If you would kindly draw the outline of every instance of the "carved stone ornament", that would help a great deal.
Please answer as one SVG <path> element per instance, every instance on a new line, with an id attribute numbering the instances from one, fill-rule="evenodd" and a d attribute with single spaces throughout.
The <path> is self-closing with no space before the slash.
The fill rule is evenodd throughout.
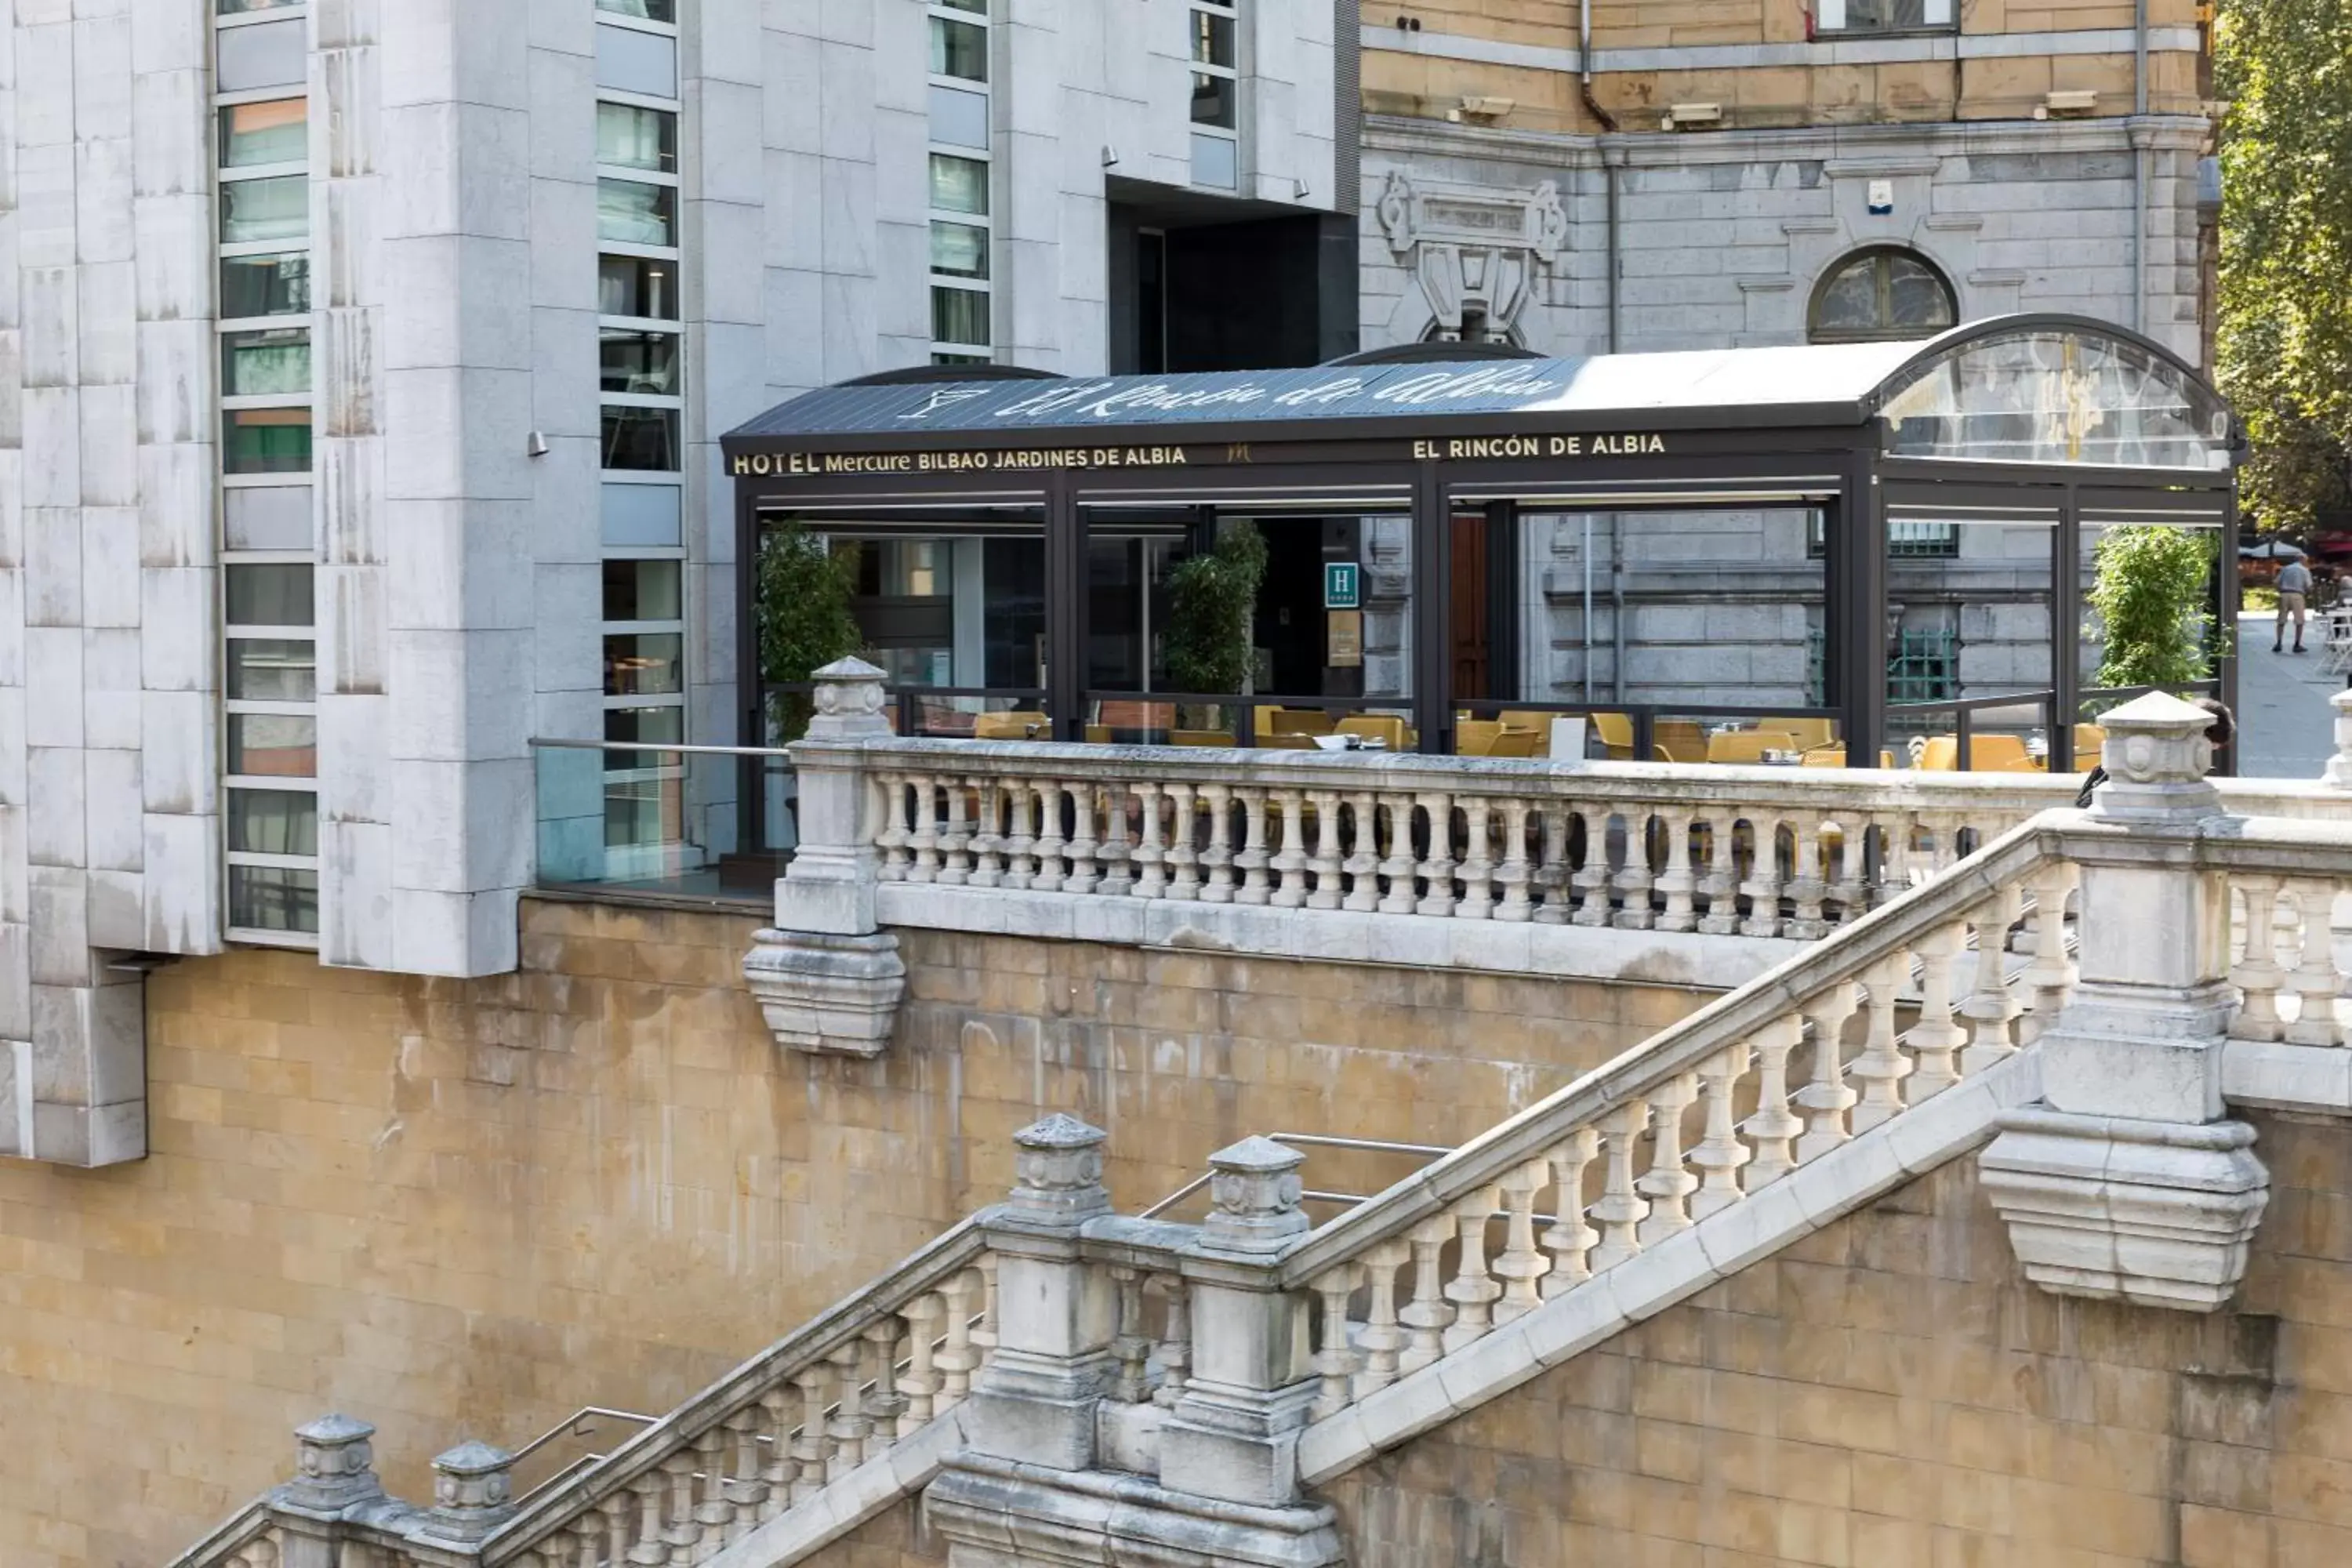
<path id="1" fill-rule="evenodd" d="M 1105 1131 L 1058 1111 L 1016 1132 L 1015 1183 L 1008 1207 L 1026 1219 L 1059 1225 L 1074 1223 L 1109 1211 L 1109 1197 L 1103 1184 Z"/>
<path id="2" fill-rule="evenodd" d="M 2095 795 L 2092 812 L 2101 817 L 2138 822 L 2196 821 L 2222 813 L 2218 793 L 2206 776 L 2212 763 L 2212 747 L 2205 733 L 2214 716 L 2200 707 L 2161 692 L 2149 693 L 2109 711 L 2101 719 L 2106 733 L 2100 762 L 2109 776 Z"/>
<path id="3" fill-rule="evenodd" d="M 426 1526 L 428 1532 L 443 1540 L 478 1542 L 513 1514 L 510 1473 L 513 1458 L 507 1451 L 477 1440 L 470 1440 L 436 1457 L 432 1465 L 435 1472 L 435 1503 Z"/>
<path id="4" fill-rule="evenodd" d="M 1393 256 L 1411 264 L 1429 308 L 1439 339 L 1460 339 L 1467 315 L 1483 316 L 1489 336 L 1500 337 L 1517 321 L 1538 273 L 1555 266 L 1569 239 L 1568 216 L 1557 184 L 1549 180 L 1529 190 L 1514 191 L 1413 179 L 1401 171 L 1391 171 L 1376 205 L 1376 214 Z"/>
<path id="5" fill-rule="evenodd" d="M 298 1455 L 295 1479 L 280 1490 L 285 1500 L 298 1508 L 331 1513 L 384 1495 L 373 1468 L 372 1438 L 376 1429 L 370 1423 L 331 1413 L 297 1428 Z"/>
<path id="6" fill-rule="evenodd" d="M 1309 1228 L 1309 1218 L 1299 1205 L 1304 1185 L 1298 1172 L 1305 1157 L 1299 1151 L 1261 1136 L 1253 1136 L 1210 1156 L 1212 1211 L 1203 1226 L 1204 1240 L 1227 1251 L 1269 1249 Z"/>
<path id="7" fill-rule="evenodd" d="M 814 689 L 812 700 L 814 711 L 806 734 L 812 740 L 831 740 L 887 734 L 890 727 L 883 717 L 885 671 L 853 656 L 838 659 L 813 672 Z"/>
<path id="8" fill-rule="evenodd" d="M 804 1053 L 873 1058 L 887 1047 L 906 988 L 906 969 L 895 934 L 879 931 L 860 935 L 764 929 L 755 933 L 753 947 L 742 962 L 746 982 L 779 1046 Z"/>

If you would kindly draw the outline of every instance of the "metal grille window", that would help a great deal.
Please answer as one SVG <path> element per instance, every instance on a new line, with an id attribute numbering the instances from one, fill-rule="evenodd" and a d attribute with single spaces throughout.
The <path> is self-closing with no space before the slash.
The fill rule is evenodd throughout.
<path id="1" fill-rule="evenodd" d="M 1887 661 L 1887 701 L 1897 704 L 1956 700 L 1959 692 L 1959 637 L 1955 631 L 1945 628 L 1904 628 L 1896 633 Z"/>
<path id="2" fill-rule="evenodd" d="M 262 0 L 223 0 L 215 7 L 218 294 L 216 305 L 222 503 L 220 612 L 224 628 L 221 767 L 227 934 L 236 941 L 311 946 L 319 931 L 318 673 L 311 516 L 312 382 L 310 271 L 309 100 L 299 94 L 302 5 Z"/>
<path id="3" fill-rule="evenodd" d="M 989 0 L 935 0 L 930 8 L 931 148 L 929 153 L 929 298 L 933 363 L 985 363 L 993 357 L 992 226 L 990 68 L 992 21 Z"/>
<path id="4" fill-rule="evenodd" d="M 1188 16 L 1191 68 L 1192 183 L 1228 190 L 1239 187 L 1241 42 L 1239 0 L 1191 0 Z"/>

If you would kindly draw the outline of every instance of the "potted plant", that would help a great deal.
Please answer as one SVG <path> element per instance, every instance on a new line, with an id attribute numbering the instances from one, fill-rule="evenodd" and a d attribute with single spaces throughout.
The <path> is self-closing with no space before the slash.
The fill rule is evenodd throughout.
<path id="1" fill-rule="evenodd" d="M 1247 693 L 1254 665 L 1254 620 L 1257 595 L 1267 563 L 1267 546 L 1255 523 L 1231 519 L 1224 523 L 1212 549 L 1179 563 L 1170 574 L 1171 612 L 1164 646 L 1169 679 L 1178 690 L 1200 693 Z M 1179 727 L 1200 729 L 1220 728 L 1209 705 L 1193 705 Z"/>
<path id="2" fill-rule="evenodd" d="M 832 552 L 824 542 L 794 518 L 763 535 L 757 564 L 757 605 L 760 678 L 772 690 L 767 717 L 767 743 L 780 745 L 802 738 L 813 711 L 811 694 L 801 690 L 773 691 L 773 687 L 805 685 L 817 668 L 861 650 L 865 640 L 850 607 L 855 584 L 855 559 Z"/>
<path id="3" fill-rule="evenodd" d="M 2102 622 L 2105 653 L 2095 681 L 2105 688 L 2176 686 L 2209 679 L 2212 616 L 2204 605 L 2212 566 L 2212 543 L 2208 536 L 2176 528 L 2145 525 L 2105 530 L 2096 547 L 2095 579 L 2086 599 Z"/>

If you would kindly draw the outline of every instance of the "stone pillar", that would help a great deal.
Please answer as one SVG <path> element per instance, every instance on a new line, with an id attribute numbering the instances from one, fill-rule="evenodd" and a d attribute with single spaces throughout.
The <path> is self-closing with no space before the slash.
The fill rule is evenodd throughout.
<path id="1" fill-rule="evenodd" d="M 338 1414 L 326 1415 L 297 1429 L 298 1458 L 296 1478 L 277 1489 L 274 1501 L 315 1514 L 338 1514 L 351 1507 L 380 1500 L 385 1494 L 373 1468 L 372 1437 L 376 1430 L 371 1424 Z"/>
<path id="2" fill-rule="evenodd" d="M 2330 700 L 2335 711 L 2334 723 L 2335 752 L 2326 765 L 2322 776 L 2322 783 L 2332 789 L 2352 789 L 2352 689 L 2332 694 Z"/>
<path id="3" fill-rule="evenodd" d="M 2198 839 L 2229 820 L 2206 774 L 2211 760 L 2205 710 L 2158 693 L 2109 712 L 2102 761 L 2110 777 L 2064 847 L 2080 867 L 2080 978 L 2066 1006 L 2039 1044 L 2045 1104 L 2006 1115 L 2002 1132 L 1981 1157 L 1982 1178 L 2030 1278 L 2052 1291 L 2211 1311 L 2225 1302 L 2244 1271 L 2247 1245 L 2267 1203 L 2268 1173 L 2252 1152 L 2252 1128 L 2226 1119 L 2220 1074 L 2231 1008 L 2228 889 L 2222 875 L 2198 867 Z"/>
<path id="4" fill-rule="evenodd" d="M 814 713 L 804 739 L 791 747 L 800 804 L 796 847 L 786 876 L 776 882 L 774 926 L 759 931 L 743 964 L 746 980 L 780 1045 L 803 1052 L 872 1058 L 886 1047 L 905 988 L 905 969 L 895 935 L 880 931 L 876 907 L 878 859 L 875 847 L 877 789 L 863 765 L 862 742 L 887 737 L 881 669 L 848 657 L 815 671 Z"/>
<path id="5" fill-rule="evenodd" d="M 436 1457 L 431 1464 L 435 1473 L 435 1505 L 424 1518 L 420 1533 L 430 1540 L 457 1543 L 477 1543 L 514 1514 L 510 1480 L 512 1457 L 507 1451 L 477 1440 L 470 1440 Z"/>
<path id="6" fill-rule="evenodd" d="M 1240 1504 L 1282 1507 L 1299 1500 L 1295 1449 L 1317 1387 L 1308 1361 L 1307 1312 L 1298 1295 L 1282 1289 L 1274 1261 L 1286 1243 L 1310 1227 L 1299 1203 L 1303 1154 L 1265 1138 L 1253 1137 L 1212 1155 L 1212 1214 L 1202 1227 L 1202 1243 L 1185 1270 L 1192 1312 L 1192 1357 L 1189 1382 L 1160 1430 L 1160 1479 L 1170 1489 Z"/>
<path id="7" fill-rule="evenodd" d="M 985 1220 L 991 1250 L 998 1256 L 998 1345 L 987 1367 L 976 1381 L 965 1426 L 970 1446 L 978 1453 L 1070 1471 L 1090 1468 L 1096 1458 L 1096 1407 L 1110 1376 L 1116 1300 L 1106 1279 L 1081 1260 L 1076 1244 L 1084 1222 L 1110 1211 L 1102 1180 L 1104 1131 L 1058 1112 L 1017 1132 L 1016 1184 L 1008 1202 L 991 1211 Z"/>

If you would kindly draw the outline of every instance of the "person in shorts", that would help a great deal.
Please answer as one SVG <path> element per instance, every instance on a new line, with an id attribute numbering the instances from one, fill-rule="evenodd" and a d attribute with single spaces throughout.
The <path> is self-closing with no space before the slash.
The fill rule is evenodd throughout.
<path id="1" fill-rule="evenodd" d="M 2312 574 L 2300 559 L 2288 561 L 2279 574 L 2277 581 L 2278 604 L 2273 648 L 2274 652 L 2282 651 L 2289 619 L 2292 616 L 2294 638 L 2293 652 L 2305 653 L 2305 629 L 2307 598 L 2312 586 Z"/>

